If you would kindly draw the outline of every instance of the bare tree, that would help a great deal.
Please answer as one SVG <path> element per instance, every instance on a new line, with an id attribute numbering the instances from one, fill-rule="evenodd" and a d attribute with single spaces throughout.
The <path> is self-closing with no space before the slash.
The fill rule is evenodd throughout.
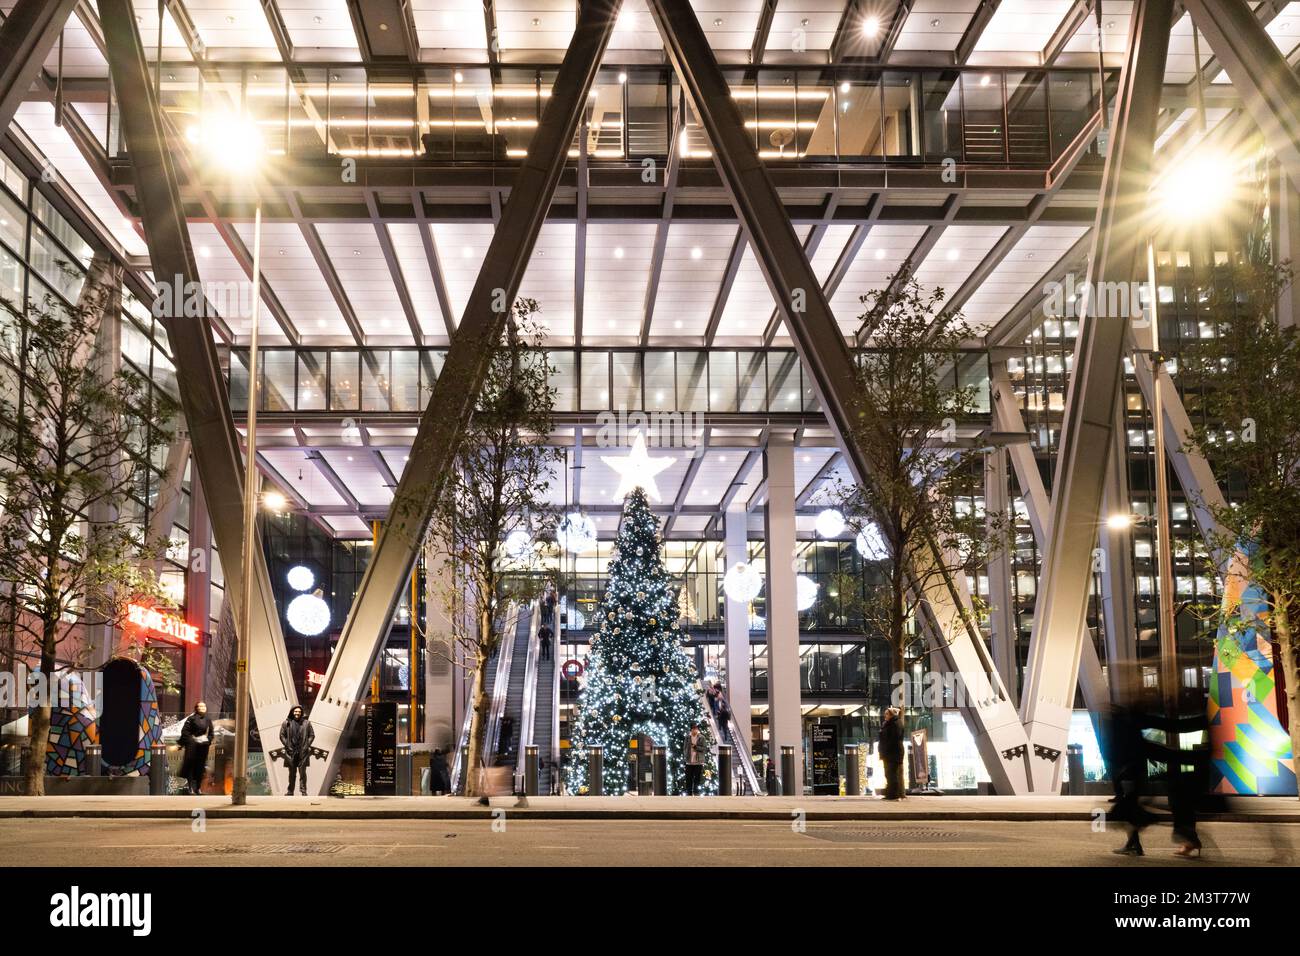
<path id="1" fill-rule="evenodd" d="M 909 702 L 906 673 L 907 650 L 915 639 L 912 621 L 927 592 L 949 577 L 974 573 L 1006 542 L 1007 516 L 984 513 L 978 505 L 984 450 L 975 442 L 958 440 L 958 426 L 979 412 L 977 388 L 960 382 L 960 349 L 973 336 L 959 311 L 944 312 L 942 288 L 926 293 L 915 279 L 908 275 L 895 291 L 870 293 L 862 298 L 874 328 L 869 346 L 859 357 L 856 383 L 860 414 L 851 434 L 871 473 L 865 485 L 838 484 L 832 492 L 852 527 L 859 531 L 876 566 L 861 578 L 840 578 L 838 591 L 867 634 L 884 640 L 890 648 L 895 680 L 904 690 L 903 707 Z"/>
<path id="2" fill-rule="evenodd" d="M 551 369 L 541 348 L 544 336 L 536 320 L 539 305 L 531 298 L 516 301 L 502 341 L 492 358 L 486 379 L 429 528 L 431 551 L 444 556 L 455 571 L 442 598 L 449 606 L 465 608 L 452 616 L 451 663 L 472 673 L 472 715 L 464 779 L 466 795 L 477 794 L 489 705 L 486 689 L 487 667 L 503 638 L 503 629 L 509 604 L 530 601 L 541 589 L 538 542 L 554 520 L 547 496 L 561 452 L 547 445 L 552 428 L 556 389 L 551 383 Z"/>
<path id="3" fill-rule="evenodd" d="M 12 623 L 19 646 L 35 655 L 47 683 L 54 679 L 62 645 L 94 625 L 121 626 L 128 601 L 162 601 L 151 561 L 164 542 L 148 542 L 144 528 L 132 521 L 132 492 L 142 490 L 152 453 L 171 439 L 168 423 L 175 417 L 175 403 L 132 370 L 112 371 L 100 329 L 108 310 L 117 308 L 117 289 L 91 275 L 76 306 L 68 309 L 51 294 L 24 307 L 4 299 L 0 305 L 10 318 L 7 334 L 0 338 L 0 359 L 17 370 L 16 393 L 0 395 L 0 496 L 0 581 L 4 584 L 7 620 Z M 43 795 L 46 744 L 52 715 L 48 698 L 33 708 L 29 725 L 30 756 L 24 788 L 29 795 Z"/>

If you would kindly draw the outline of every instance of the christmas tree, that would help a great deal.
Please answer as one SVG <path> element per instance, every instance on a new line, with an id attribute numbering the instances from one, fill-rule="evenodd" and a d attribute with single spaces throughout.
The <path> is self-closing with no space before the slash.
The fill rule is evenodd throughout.
<path id="1" fill-rule="evenodd" d="M 627 496 L 616 544 L 616 555 L 609 567 L 609 583 L 597 618 L 600 628 L 591 641 L 585 685 L 579 697 L 567 784 L 570 793 L 587 793 L 588 746 L 603 745 L 603 792 L 622 795 L 628 788 L 630 739 L 644 735 L 657 746 L 668 746 L 667 793 L 684 792 L 687 741 L 692 725 L 698 725 L 710 748 L 703 770 L 701 793 L 717 793 L 716 764 L 700 687 L 693 660 L 682 645 L 676 592 L 662 563 L 657 525 L 643 489 L 637 487 Z"/>

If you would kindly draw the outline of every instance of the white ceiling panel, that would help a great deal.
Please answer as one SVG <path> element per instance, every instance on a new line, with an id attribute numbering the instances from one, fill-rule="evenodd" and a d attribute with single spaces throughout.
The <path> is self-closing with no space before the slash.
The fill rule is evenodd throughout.
<path id="1" fill-rule="evenodd" d="M 52 173 L 83 201 L 91 213 L 100 220 L 105 230 L 131 255 L 145 255 L 147 251 L 143 240 L 130 221 L 126 219 L 64 128 L 55 125 L 53 104 L 46 102 L 25 102 L 20 105 L 15 115 L 15 122 L 32 141 L 48 161 Z"/>
<path id="2" fill-rule="evenodd" d="M 758 263 L 752 245 L 747 244 L 724 308 L 716 334 L 719 340 L 735 339 L 752 340 L 760 337 L 765 333 L 768 322 L 776 305 Z M 794 227 L 800 243 L 805 242 L 812 228 L 809 224 Z"/>
<path id="3" fill-rule="evenodd" d="M 926 293 L 940 286 L 950 295 L 956 291 L 1005 232 L 1005 227 L 973 226 L 947 226 L 930 253 L 915 271 L 915 278 Z"/>
<path id="4" fill-rule="evenodd" d="M 330 484 L 304 450 L 288 448 L 272 448 L 258 451 L 258 455 L 273 467 L 283 484 L 312 507 L 345 507 L 349 504 Z"/>
<path id="5" fill-rule="evenodd" d="M 884 289 L 890 276 L 900 268 L 925 231 L 924 226 L 875 225 L 868 234 L 831 301 L 831 307 L 841 327 L 848 332 L 856 332 L 865 308 L 860 298 L 867 293 Z"/>
<path id="6" fill-rule="evenodd" d="M 437 294 L 427 254 L 419 231 L 424 226 L 412 223 L 388 223 L 387 228 L 402 275 L 413 303 L 420 326 L 425 335 L 435 340 L 447 340 L 446 326 Z"/>
<path id="7" fill-rule="evenodd" d="M 899 50 L 916 51 L 954 51 L 957 46 L 979 4 L 979 0 L 918 0 L 907 17 L 895 48 Z"/>
<path id="8" fill-rule="evenodd" d="M 385 476 L 380 472 L 368 451 L 359 448 L 354 451 L 322 451 L 321 456 L 325 462 L 335 473 L 349 492 L 363 507 L 386 507 L 392 502 L 392 490 L 387 484 Z"/>
<path id="9" fill-rule="evenodd" d="M 613 338 L 635 340 L 639 337 L 656 227 L 653 223 L 602 223 L 588 224 L 586 251 L 584 313 L 584 340 Z"/>
<path id="10" fill-rule="evenodd" d="M 453 314 L 453 324 L 458 325 L 494 232 L 494 226 L 489 223 L 438 223 L 430 225 Z"/>
<path id="11" fill-rule="evenodd" d="M 201 282 L 210 305 L 218 311 L 237 338 L 247 338 L 251 331 L 251 282 L 214 226 L 210 223 L 190 222 L 188 228 Z M 259 311 L 259 335 L 272 342 L 285 340 L 284 333 L 266 305 L 266 293 Z M 265 286 L 274 291 L 268 280 Z"/>
<path id="12" fill-rule="evenodd" d="M 978 53 L 1005 52 L 1039 53 L 1046 45 L 1073 5 L 1073 0 L 1003 0 L 984 30 L 974 48 Z"/>
<path id="13" fill-rule="evenodd" d="M 262 272 L 304 339 L 309 343 L 314 339 L 348 340 L 353 337 L 327 285 L 297 224 L 290 222 L 264 222 L 262 226 Z M 236 224 L 236 230 L 248 249 L 254 249 L 253 224 L 245 222 Z"/>
<path id="14" fill-rule="evenodd" d="M 411 343 L 410 328 L 375 230 L 370 224 L 320 222 L 316 228 L 355 315 L 367 337 L 376 336 L 385 339 L 399 337 Z"/>
<path id="15" fill-rule="evenodd" d="M 295 55 L 301 57 L 309 51 L 315 55 L 312 59 L 328 58 L 333 61 L 353 61 L 361 58 L 346 0 L 275 0 L 294 48 Z"/>
<path id="16" fill-rule="evenodd" d="M 651 327 L 651 336 L 704 336 L 717 292 L 725 272 L 729 253 L 737 233 L 736 227 L 730 224 L 685 222 L 679 221 L 669 227 Z"/>
<path id="17" fill-rule="evenodd" d="M 1086 231 L 1087 227 L 1034 226 L 1030 228 L 963 306 L 962 313 L 975 331 L 982 332 L 993 325 L 1028 292 L 1043 280 L 1044 275 Z"/>
<path id="18" fill-rule="evenodd" d="M 774 52 L 794 52 L 801 46 L 804 51 L 827 50 L 831 45 L 845 8 L 844 0 L 782 0 L 777 4 L 768 38 L 766 50 Z"/>
<path id="19" fill-rule="evenodd" d="M 473 51 L 478 62 L 486 62 L 487 46 L 486 27 L 481 0 L 411 0 L 412 15 L 421 47 L 425 49 Z"/>
<path id="20" fill-rule="evenodd" d="M 542 227 L 531 259 L 520 286 L 519 297 L 536 299 L 539 307 L 539 320 L 553 344 L 571 341 L 574 333 L 575 285 L 575 254 L 576 228 L 574 224 L 548 222 Z M 591 249 L 589 244 L 588 255 L 590 261 Z"/>
<path id="21" fill-rule="evenodd" d="M 236 56 L 242 59 L 264 58 L 279 59 L 279 53 L 266 14 L 259 0 L 186 0 L 185 5 L 205 46 L 208 57 L 222 58 L 224 53 L 228 57 Z"/>

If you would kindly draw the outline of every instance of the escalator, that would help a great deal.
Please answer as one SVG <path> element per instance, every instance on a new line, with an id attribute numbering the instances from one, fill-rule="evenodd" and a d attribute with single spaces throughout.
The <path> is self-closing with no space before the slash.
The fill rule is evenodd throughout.
<path id="1" fill-rule="evenodd" d="M 538 752 L 538 770 L 537 793 L 544 796 L 552 793 L 553 773 L 559 753 L 557 710 L 559 672 L 556 666 L 555 656 L 560 645 L 558 614 L 553 612 L 549 623 L 552 629 L 551 654 L 543 660 L 538 632 L 542 622 L 540 606 L 535 604 L 537 624 L 530 628 L 524 672 L 523 698 L 520 712 L 521 744 L 516 755 L 515 770 L 515 790 L 525 794 L 527 787 L 526 745 L 534 745 Z"/>
<path id="2" fill-rule="evenodd" d="M 503 630 L 505 636 L 499 646 L 494 660 L 490 661 L 486 670 L 484 692 L 490 703 L 481 765 L 488 766 L 494 762 L 492 758 L 497 752 L 503 714 L 507 711 L 507 695 L 519 630 L 522 625 L 526 635 L 531 616 L 528 610 L 512 606 L 508 612 Z M 462 793 L 465 762 L 473 715 L 473 702 L 469 701 L 454 758 L 451 775 L 451 793 Z"/>
<path id="3" fill-rule="evenodd" d="M 730 715 L 725 722 L 725 726 L 720 726 L 718 719 L 710 707 L 706 695 L 702 695 L 701 699 L 714 742 L 732 745 L 732 794 L 738 796 L 753 796 L 762 795 L 763 791 L 748 747 L 738 730 L 734 715 Z"/>
<path id="4" fill-rule="evenodd" d="M 495 743 L 489 749 L 497 765 L 515 766 L 522 751 L 520 742 L 523 737 L 524 717 L 523 713 L 529 666 L 535 653 L 533 648 L 537 626 L 536 602 L 520 610 L 515 628 L 510 639 L 510 648 L 503 646 L 502 653 L 509 652 L 511 662 L 506 672 L 497 678 L 506 684 L 501 709 L 495 716 L 496 720 L 489 726 L 489 740 Z"/>

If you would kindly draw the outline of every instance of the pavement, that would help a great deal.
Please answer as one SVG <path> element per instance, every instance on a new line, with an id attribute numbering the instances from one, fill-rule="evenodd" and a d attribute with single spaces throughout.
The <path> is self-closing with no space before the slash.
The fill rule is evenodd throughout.
<path id="1" fill-rule="evenodd" d="M 548 867 L 635 866 L 848 866 L 1113 867 L 1131 871 L 1161 867 L 1295 866 L 1300 858 L 1300 824 L 1204 822 L 1198 829 L 1205 848 L 1202 860 L 1176 859 L 1168 825 L 1144 831 L 1145 857 L 1121 857 L 1110 852 L 1124 842 L 1123 829 L 1077 820 L 988 820 L 904 821 L 891 811 L 871 820 L 667 819 L 537 819 L 506 810 L 493 819 L 212 818 L 158 819 L 125 818 L 0 819 L 0 866 L 70 867 L 83 874 L 87 867 L 139 867 L 144 868 L 223 867 L 544 866 Z M 1215 888 L 1240 888 L 1220 880 Z"/>
<path id="2" fill-rule="evenodd" d="M 207 820 L 433 820 L 466 821 L 501 818 L 503 813 L 516 820 L 629 821 L 642 820 L 713 821 L 871 821 L 884 823 L 903 821 L 1096 821 L 1109 805 L 1105 796 L 1002 797 L 994 796 L 913 796 L 899 802 L 870 797 L 527 797 L 492 797 L 486 807 L 471 797 L 250 797 L 246 806 L 232 806 L 227 796 L 126 797 L 122 796 L 48 796 L 44 797 L 0 797 L 0 820 L 54 818 L 145 819 L 193 819 L 198 809 Z M 1300 824 L 1300 802 L 1293 798 L 1251 797 L 1228 800 L 1218 813 L 1206 813 L 1202 819 L 1227 823 Z"/>

